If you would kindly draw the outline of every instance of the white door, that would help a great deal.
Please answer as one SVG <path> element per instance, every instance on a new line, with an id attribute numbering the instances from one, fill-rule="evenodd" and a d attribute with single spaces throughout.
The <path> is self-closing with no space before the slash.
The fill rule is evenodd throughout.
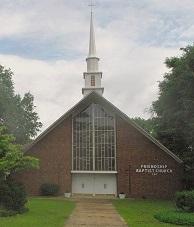
<path id="1" fill-rule="evenodd" d="M 114 174 L 95 174 L 76 173 L 72 174 L 72 193 L 89 194 L 94 194 L 92 195 L 99 194 L 112 194 L 116 195 L 116 175 Z"/>
<path id="2" fill-rule="evenodd" d="M 95 174 L 94 177 L 95 178 L 94 185 L 94 194 L 116 194 L 116 175 L 114 174 Z"/>
<path id="3" fill-rule="evenodd" d="M 74 193 L 93 194 L 93 189 L 92 174 L 72 174 L 72 193 Z"/>

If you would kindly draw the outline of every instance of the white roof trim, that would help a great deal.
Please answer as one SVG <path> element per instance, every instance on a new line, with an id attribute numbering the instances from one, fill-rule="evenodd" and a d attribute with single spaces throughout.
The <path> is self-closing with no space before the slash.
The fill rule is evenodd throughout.
<path id="1" fill-rule="evenodd" d="M 77 170 L 72 170 L 71 173 L 94 173 L 107 174 L 115 174 L 119 172 L 116 171 L 81 171 L 79 170 L 75 171 Z"/>

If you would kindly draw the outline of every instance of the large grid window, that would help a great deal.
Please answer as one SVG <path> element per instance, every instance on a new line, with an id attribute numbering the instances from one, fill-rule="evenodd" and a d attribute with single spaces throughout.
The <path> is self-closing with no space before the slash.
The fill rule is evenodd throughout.
<path id="1" fill-rule="evenodd" d="M 92 104 L 86 109 L 82 112 L 77 115 L 73 118 L 73 170 L 88 171 L 115 171 L 115 157 L 115 124 L 115 120 L 113 116 L 107 112 L 104 108 L 97 104 Z"/>

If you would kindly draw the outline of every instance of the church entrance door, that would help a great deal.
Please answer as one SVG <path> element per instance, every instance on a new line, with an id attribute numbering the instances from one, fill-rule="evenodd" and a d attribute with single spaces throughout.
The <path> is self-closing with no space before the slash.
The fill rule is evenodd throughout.
<path id="1" fill-rule="evenodd" d="M 76 173 L 72 174 L 72 193 L 83 194 L 90 194 L 94 195 L 99 194 L 103 194 L 116 195 L 116 174 L 112 174 L 96 173 Z"/>

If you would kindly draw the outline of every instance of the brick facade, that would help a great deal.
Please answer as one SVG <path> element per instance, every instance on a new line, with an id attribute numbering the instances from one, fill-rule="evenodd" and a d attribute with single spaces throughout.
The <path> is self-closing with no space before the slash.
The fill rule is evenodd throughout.
<path id="1" fill-rule="evenodd" d="M 72 130 L 71 117 L 69 117 L 51 131 L 37 143 L 29 149 L 29 151 L 25 154 L 28 155 L 33 156 L 38 158 L 40 162 L 40 166 L 39 170 L 27 171 L 17 176 L 17 180 L 24 182 L 28 194 L 33 195 L 40 195 L 40 188 L 41 184 L 46 183 L 54 183 L 60 185 L 60 195 L 66 191 L 71 191 L 71 159 L 72 143 L 71 145 L 72 139 Z"/>
<path id="2" fill-rule="evenodd" d="M 168 198 L 173 196 L 176 191 L 181 189 L 182 167 L 180 163 L 179 163 L 163 150 L 121 117 L 116 114 L 116 136 L 117 158 L 117 191 L 126 193 L 127 196 L 132 197 L 163 198 Z M 39 195 L 41 183 L 55 183 L 60 185 L 60 194 L 62 194 L 66 191 L 71 191 L 71 165 L 72 159 L 71 155 L 72 151 L 72 119 L 71 115 L 62 121 L 39 140 L 28 150 L 26 154 L 39 158 L 40 162 L 40 169 L 26 172 L 17 176 L 17 178 L 25 184 L 27 191 L 30 195 Z M 157 175 L 153 175 L 150 173 L 137 173 L 136 169 L 145 164 L 160 164 L 167 165 L 169 169 L 172 169 L 172 173 L 158 173 Z"/>
<path id="3" fill-rule="evenodd" d="M 118 117 L 117 120 L 117 159 L 118 181 L 118 192 L 122 192 L 126 193 L 130 197 L 136 197 L 159 198 L 169 198 L 173 196 L 176 191 L 181 189 L 182 171 L 182 166 L 169 155 L 162 150 L 133 127 L 125 121 Z M 136 173 L 136 169 L 140 167 L 143 164 L 160 164 L 167 165 L 169 169 L 172 169 L 172 173 L 158 173 L 157 175 L 153 175 L 149 173 Z"/>

